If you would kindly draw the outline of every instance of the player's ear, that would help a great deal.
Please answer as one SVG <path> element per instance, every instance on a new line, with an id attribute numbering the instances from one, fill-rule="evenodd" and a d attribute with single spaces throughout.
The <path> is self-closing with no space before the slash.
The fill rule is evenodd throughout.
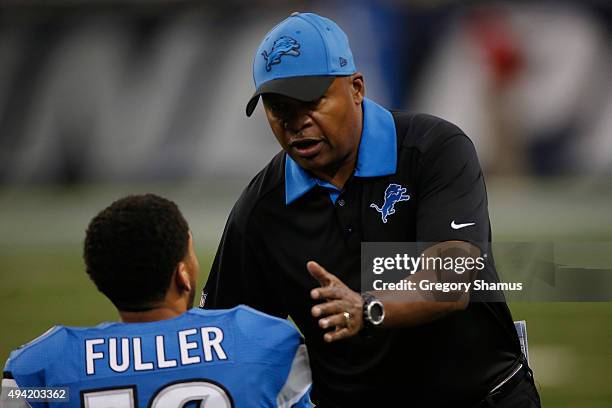
<path id="1" fill-rule="evenodd" d="M 354 102 L 359 105 L 361 104 L 365 95 L 365 85 L 363 76 L 359 71 L 349 77 L 351 84 L 351 90 Z"/>
<path id="2" fill-rule="evenodd" d="M 191 278 L 188 269 L 187 264 L 182 261 L 178 264 L 175 276 L 177 288 L 190 292 L 192 288 Z"/>

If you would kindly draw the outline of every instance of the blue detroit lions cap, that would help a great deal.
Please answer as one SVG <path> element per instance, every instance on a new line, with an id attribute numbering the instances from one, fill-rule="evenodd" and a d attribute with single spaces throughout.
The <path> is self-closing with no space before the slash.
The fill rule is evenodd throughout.
<path id="1" fill-rule="evenodd" d="M 253 61 L 253 74 L 256 90 L 246 106 L 246 116 L 251 116 L 261 95 L 267 93 L 276 93 L 303 101 L 312 101 L 321 97 L 332 83 L 336 76 L 346 76 L 355 73 L 356 69 L 347 36 L 337 24 L 331 20 L 313 13 L 301 13 L 295 12 L 268 32 L 259 46 Z"/>

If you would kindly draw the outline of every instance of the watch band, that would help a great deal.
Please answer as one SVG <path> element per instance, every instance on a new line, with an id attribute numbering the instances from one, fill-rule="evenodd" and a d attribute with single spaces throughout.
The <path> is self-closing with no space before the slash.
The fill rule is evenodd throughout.
<path id="1" fill-rule="evenodd" d="M 361 332 L 366 336 L 370 336 L 373 332 L 377 325 L 383 322 L 382 321 L 377 324 L 375 324 L 372 322 L 369 310 L 370 305 L 375 302 L 380 303 L 382 308 L 382 303 L 374 296 L 365 292 L 363 292 L 360 294 L 363 300 L 363 327 Z M 384 317 L 384 308 L 383 310 L 383 319 Z"/>

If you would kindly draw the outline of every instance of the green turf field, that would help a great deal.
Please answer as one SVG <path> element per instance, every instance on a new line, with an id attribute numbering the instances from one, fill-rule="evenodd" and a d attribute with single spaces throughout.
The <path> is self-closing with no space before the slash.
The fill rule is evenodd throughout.
<path id="1" fill-rule="evenodd" d="M 128 192 L 153 191 L 176 200 L 183 210 L 194 232 L 201 266 L 200 286 L 204 281 L 227 214 L 240 189 L 239 185 L 221 187 L 204 185 L 175 187 L 143 186 L 103 186 L 64 190 L 42 188 L 0 192 L 0 360 L 6 360 L 9 351 L 39 335 L 54 324 L 77 325 L 94 325 L 102 321 L 115 320 L 117 316 L 110 302 L 97 292 L 83 271 L 81 248 L 82 235 L 88 220 L 112 200 Z M 612 303 L 523 303 L 510 304 L 515 319 L 527 320 L 530 355 L 545 407 L 570 407 L 591 408 L 612 406 Z M 585 183 L 574 183 L 570 189 L 566 183 L 499 180 L 489 184 L 490 207 L 495 240 L 612 241 L 612 223 L 607 216 L 612 200 L 612 190 L 596 189 Z M 582 199 L 587 192 L 589 200 Z"/>

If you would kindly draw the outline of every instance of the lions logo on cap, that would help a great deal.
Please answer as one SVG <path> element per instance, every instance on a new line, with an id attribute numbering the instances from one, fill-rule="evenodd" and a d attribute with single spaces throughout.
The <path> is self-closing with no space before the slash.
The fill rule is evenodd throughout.
<path id="1" fill-rule="evenodd" d="M 266 61 L 266 71 L 271 71 L 273 65 L 281 63 L 281 57 L 287 55 L 295 56 L 296 57 L 300 55 L 299 49 L 300 45 L 296 40 L 290 37 L 286 36 L 282 36 L 273 43 L 272 49 L 269 54 L 264 50 L 261 55 L 263 56 Z"/>
<path id="2" fill-rule="evenodd" d="M 383 223 L 387 224 L 387 217 L 395 213 L 395 204 L 402 201 L 407 201 L 410 199 L 410 195 L 406 193 L 407 189 L 398 184 L 389 184 L 385 191 L 384 200 L 382 207 L 380 207 L 373 203 L 369 206 L 374 209 L 381 214 L 382 219 Z"/>

